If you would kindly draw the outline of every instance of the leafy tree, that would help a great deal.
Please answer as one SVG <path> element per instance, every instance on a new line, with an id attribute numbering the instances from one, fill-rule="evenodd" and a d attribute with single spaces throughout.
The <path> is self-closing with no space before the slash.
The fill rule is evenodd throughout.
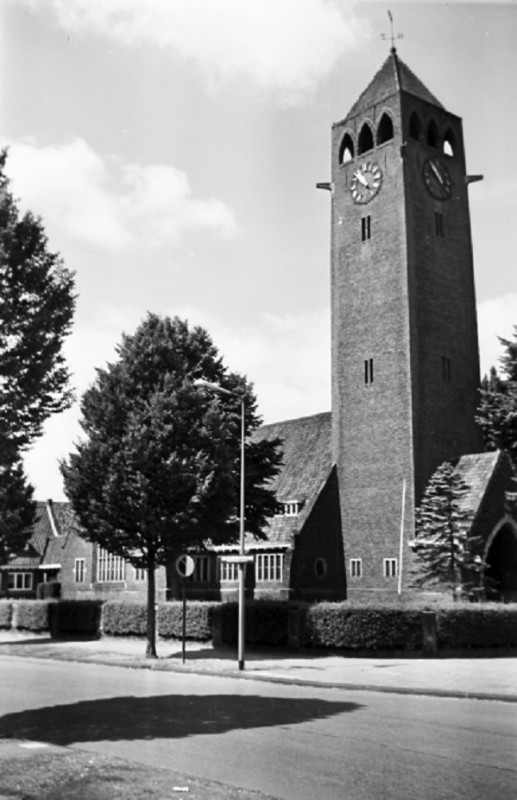
<path id="1" fill-rule="evenodd" d="M 7 552 L 15 540 L 20 542 L 30 534 L 30 522 L 33 518 L 32 491 L 26 481 L 20 462 L 22 453 L 41 432 L 44 421 L 53 413 L 68 407 L 73 399 L 68 387 L 69 377 L 61 351 L 65 336 L 69 333 L 75 304 L 73 275 L 65 269 L 59 256 L 49 251 L 41 221 L 29 213 L 21 215 L 9 189 L 10 183 L 5 173 L 7 154 L 4 149 L 0 154 L 0 552 Z"/>
<path id="2" fill-rule="evenodd" d="M 444 462 L 435 472 L 429 482 L 420 506 L 416 509 L 415 520 L 415 539 L 409 543 L 415 555 L 415 561 L 413 569 L 413 586 L 418 587 L 430 586 L 438 588 L 446 587 L 452 591 L 453 598 L 457 599 L 463 590 L 471 591 L 479 586 L 480 575 L 484 566 L 483 561 L 477 552 L 481 539 L 470 534 L 472 515 L 463 502 L 470 489 L 450 463 Z"/>
<path id="3" fill-rule="evenodd" d="M 0 563 L 4 563 L 12 556 L 23 549 L 35 520 L 36 506 L 32 499 L 34 489 L 26 482 L 22 461 L 17 461 L 0 467 Z"/>
<path id="4" fill-rule="evenodd" d="M 266 484 L 277 472 L 280 458 L 276 442 L 251 442 L 249 437 L 260 423 L 251 386 L 241 376 L 227 371 L 207 332 L 198 326 L 191 329 L 185 321 L 149 315 L 132 336 L 124 335 L 118 350 L 118 361 L 98 370 L 96 381 L 81 398 L 82 426 L 86 437 L 61 467 L 67 493 L 87 538 L 148 572 L 148 607 L 147 656 L 156 657 L 155 608 L 155 569 L 160 565 L 166 565 L 188 548 L 235 540 L 238 536 L 241 414 L 240 399 L 245 397 L 246 469 L 246 530 L 260 536 L 265 520 L 277 510 L 276 500 Z M 193 383 L 200 379 L 218 384 L 226 393 L 206 391 Z"/>
<path id="5" fill-rule="evenodd" d="M 506 351 L 500 359 L 504 377 L 499 374 L 495 367 L 491 368 L 489 375 L 483 378 L 480 392 L 481 398 L 476 419 L 482 430 L 485 444 L 487 450 L 498 449 L 505 449 L 509 454 L 514 464 L 517 464 L 517 325 L 514 329 L 514 340 L 499 338 Z"/>

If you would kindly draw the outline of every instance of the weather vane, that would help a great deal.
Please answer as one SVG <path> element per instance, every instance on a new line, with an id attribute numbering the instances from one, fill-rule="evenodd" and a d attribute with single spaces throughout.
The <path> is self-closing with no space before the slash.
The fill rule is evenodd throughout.
<path id="1" fill-rule="evenodd" d="M 390 10 L 387 11 L 390 23 L 390 34 L 389 36 L 385 34 L 381 34 L 381 38 L 384 40 L 391 39 L 391 49 L 394 53 L 396 49 L 394 43 L 395 41 L 403 38 L 403 34 L 399 34 L 395 35 L 393 25 L 393 16 Z"/>

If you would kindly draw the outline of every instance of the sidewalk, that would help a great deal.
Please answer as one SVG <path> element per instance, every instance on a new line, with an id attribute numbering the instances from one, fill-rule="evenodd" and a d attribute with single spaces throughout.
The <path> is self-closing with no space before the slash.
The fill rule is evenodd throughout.
<path id="1" fill-rule="evenodd" d="M 158 659 L 145 659 L 145 640 L 138 638 L 108 637 L 86 641 L 52 640 L 49 636 L 11 631 L 0 631 L 0 656 L 14 655 L 26 657 L 77 661 L 135 668 L 194 673 L 298 685 L 411 694 L 517 702 L 517 655 L 488 655 L 484 657 L 429 657 L 401 656 L 394 658 L 352 657 L 307 651 L 298 654 L 291 651 L 267 651 L 247 650 L 245 671 L 238 672 L 235 650 L 215 649 L 209 644 L 187 642 L 185 664 L 182 660 L 182 647 L 179 641 L 157 641 Z"/>

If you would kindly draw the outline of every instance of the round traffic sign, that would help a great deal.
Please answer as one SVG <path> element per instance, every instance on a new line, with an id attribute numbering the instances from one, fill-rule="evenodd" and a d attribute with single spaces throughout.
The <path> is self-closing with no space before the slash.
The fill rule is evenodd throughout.
<path id="1" fill-rule="evenodd" d="M 176 559 L 175 566 L 177 572 L 180 577 L 188 577 L 192 575 L 194 571 L 195 565 L 195 561 L 191 556 L 187 555 L 181 555 Z"/>

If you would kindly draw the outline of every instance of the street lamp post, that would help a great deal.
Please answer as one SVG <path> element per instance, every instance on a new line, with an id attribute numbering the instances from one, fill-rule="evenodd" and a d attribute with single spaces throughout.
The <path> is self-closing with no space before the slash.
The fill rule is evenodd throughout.
<path id="1" fill-rule="evenodd" d="M 239 538 L 238 585 L 238 668 L 241 672 L 245 666 L 245 568 L 246 564 L 245 547 L 245 399 L 243 394 L 240 401 L 241 419 L 240 466 L 240 495 Z M 226 394 L 234 397 L 234 393 L 222 387 L 216 383 L 201 379 L 197 379 L 192 383 L 196 386 L 222 394 Z"/>

